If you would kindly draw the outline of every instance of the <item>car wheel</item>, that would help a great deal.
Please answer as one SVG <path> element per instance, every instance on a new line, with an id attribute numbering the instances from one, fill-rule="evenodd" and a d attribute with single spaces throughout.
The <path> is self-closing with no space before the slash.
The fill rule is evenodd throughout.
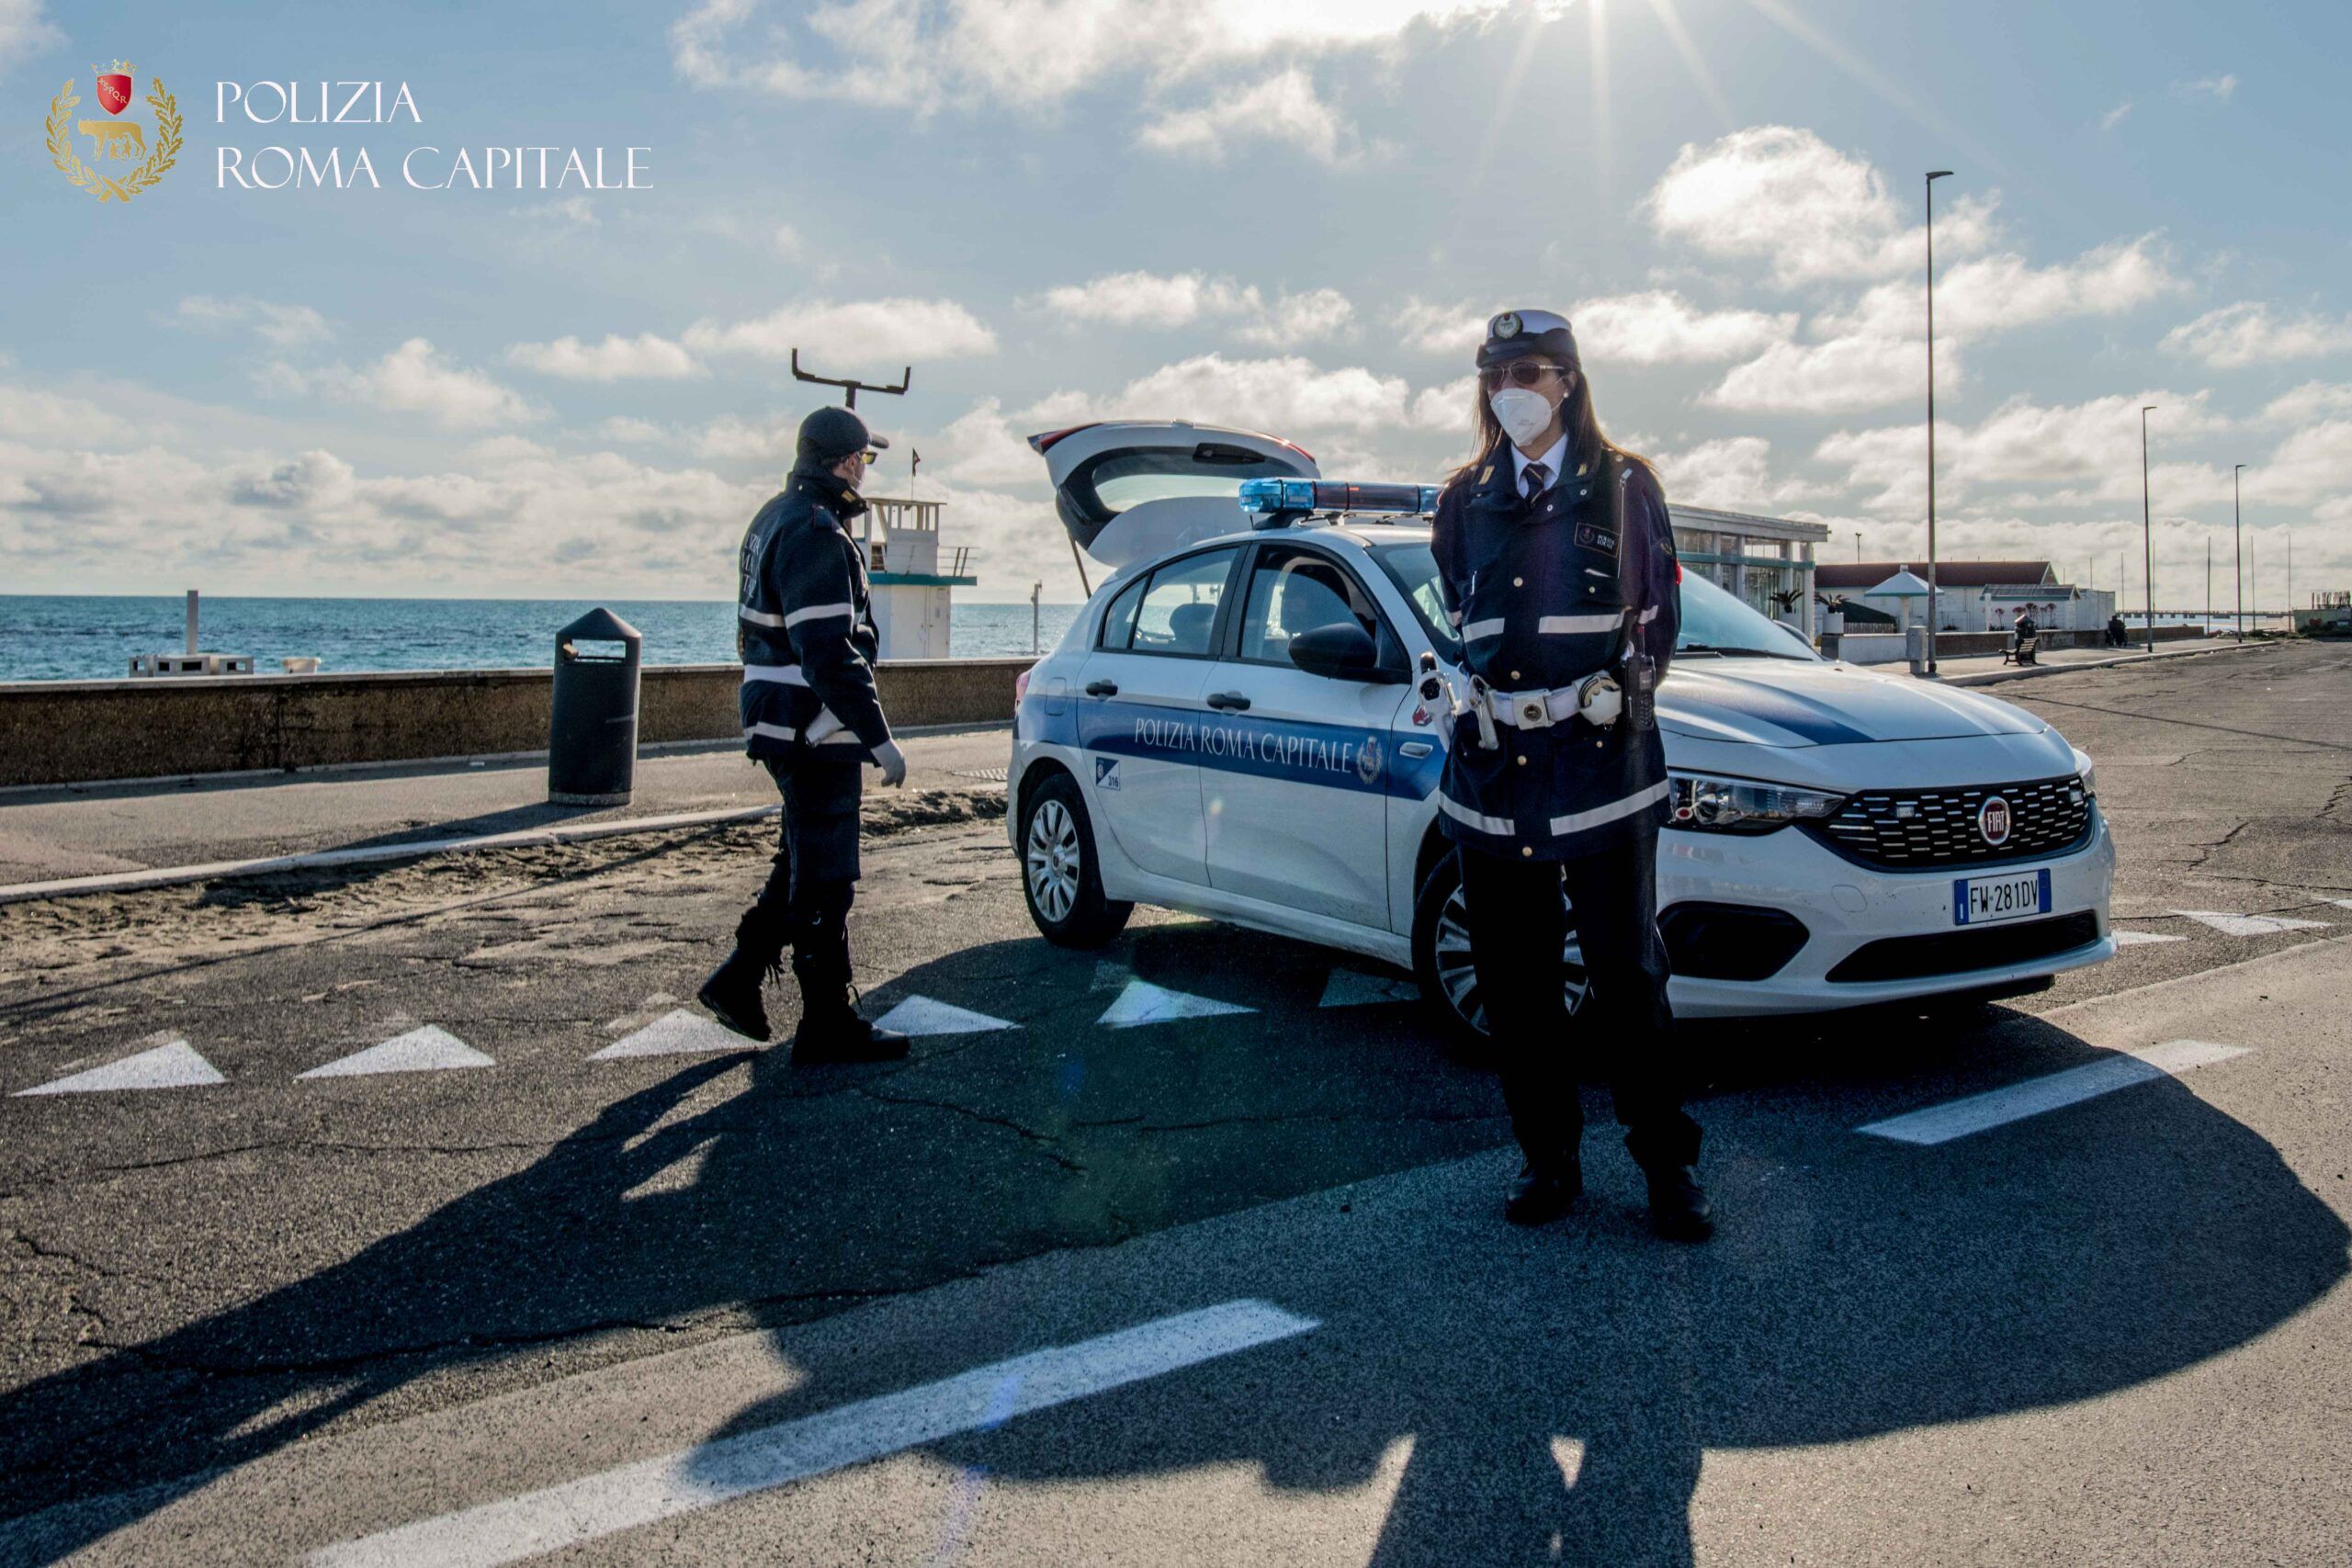
<path id="1" fill-rule="evenodd" d="M 1134 908 L 1132 902 L 1108 900 L 1103 895 L 1091 824 L 1077 782 L 1067 773 L 1057 773 L 1044 782 L 1027 797 L 1020 833 L 1024 897 L 1034 922 L 1046 940 L 1059 945 L 1091 949 L 1108 942 L 1123 929 Z"/>
<path id="2" fill-rule="evenodd" d="M 1452 1052 L 1472 1062 L 1491 1063 L 1495 1049 L 1473 964 L 1458 855 L 1450 850 L 1438 860 L 1424 880 L 1416 901 L 1412 931 L 1412 957 L 1423 1003 L 1442 1041 Z M 1579 1011 L 1589 986 L 1577 936 L 1572 925 L 1564 946 L 1565 1002 L 1571 1016 Z"/>

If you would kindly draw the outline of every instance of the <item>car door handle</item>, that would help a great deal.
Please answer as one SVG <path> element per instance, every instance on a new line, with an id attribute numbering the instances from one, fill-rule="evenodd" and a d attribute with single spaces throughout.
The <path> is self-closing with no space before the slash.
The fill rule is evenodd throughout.
<path id="1" fill-rule="evenodd" d="M 1211 694 L 1205 699 L 1208 706 L 1215 709 L 1232 711 L 1249 710 L 1252 703 L 1246 695 L 1237 693 L 1219 693 Z"/>
<path id="2" fill-rule="evenodd" d="M 1088 683 L 1084 689 L 1086 694 L 1091 696 L 1104 697 L 1117 694 L 1119 688 L 1115 682 L 1108 680 L 1097 680 Z"/>

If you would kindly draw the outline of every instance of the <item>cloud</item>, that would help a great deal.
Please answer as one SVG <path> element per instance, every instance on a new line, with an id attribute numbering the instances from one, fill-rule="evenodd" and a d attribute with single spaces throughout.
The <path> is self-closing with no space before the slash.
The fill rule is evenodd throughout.
<path id="1" fill-rule="evenodd" d="M 1257 286 L 1243 286 L 1229 277 L 1211 278 L 1196 272 L 1167 276 L 1136 271 L 1108 275 L 1081 285 L 1056 286 L 1033 301 L 1064 323 L 1096 322 L 1165 330 L 1189 327 L 1207 318 L 1237 321 L 1236 337 L 1263 346 L 1288 347 L 1320 339 L 1346 337 L 1352 330 L 1354 308 L 1344 294 L 1329 288 L 1279 295 L 1270 305 Z"/>
<path id="2" fill-rule="evenodd" d="M 542 412 L 520 395 L 482 372 L 454 365 L 439 355 L 429 340 L 419 337 L 408 340 L 377 362 L 356 371 L 343 364 L 310 371 L 278 361 L 263 367 L 254 377 L 258 389 L 269 395 L 300 397 L 319 394 L 391 411 L 421 413 L 447 429 L 479 428 L 537 419 Z"/>
<path id="3" fill-rule="evenodd" d="M 1761 436 L 1743 435 L 1703 441 L 1681 453 L 1659 451 L 1653 456 L 1668 496 L 1677 502 L 1752 513 L 1820 497 L 1829 493 L 1823 486 L 1795 478 L 1775 479 L 1770 470 L 1770 443 Z"/>
<path id="4" fill-rule="evenodd" d="M 1860 411 L 1925 395 L 1927 369 L 1924 342 L 1882 335 L 1850 335 L 1820 342 L 1775 344 L 1755 358 L 1733 368 L 1700 400 L 1714 407 L 1756 412 L 1819 413 Z M 1956 355 L 1939 353 L 1936 366 L 1939 392 L 1955 390 L 1960 377 Z"/>
<path id="5" fill-rule="evenodd" d="M 1312 78 L 1301 68 L 1290 67 L 1253 84 L 1219 94 L 1203 105 L 1160 112 L 1137 130 L 1136 144 L 1153 151 L 1220 162 L 1238 146 L 1252 141 L 1272 142 L 1326 164 L 1336 164 L 1353 152 L 1353 131 L 1337 112 L 1319 96 Z"/>
<path id="6" fill-rule="evenodd" d="M 2139 409 L 2144 404 L 2159 405 L 2151 423 L 2156 439 L 2165 444 L 2229 428 L 2229 422 L 2211 410 L 2207 392 L 2183 394 L 2161 389 L 2053 406 L 2013 397 L 1976 424 L 1938 421 L 1939 498 L 1958 502 L 1974 488 L 2014 487 L 2031 492 L 2009 504 L 2070 506 L 2138 501 L 2141 482 Z M 1923 424 L 1909 424 L 1835 433 L 1819 443 L 1815 457 L 1845 468 L 1847 486 L 1874 492 L 1864 504 L 1896 512 L 1924 512 L 1926 486 L 1926 437 Z M 2164 492 L 2172 505 L 2211 495 L 2209 470 L 2196 468 L 2173 472 Z"/>
<path id="7" fill-rule="evenodd" d="M 607 382 L 627 378 L 673 379 L 695 376 L 701 367 L 681 344 L 650 333 L 629 338 L 609 333 L 601 344 L 588 344 L 571 335 L 548 343 L 521 343 L 508 348 L 507 362 L 544 374 L 571 379 Z"/>
<path id="8" fill-rule="evenodd" d="M 2292 318 L 2274 316 L 2267 303 L 2245 301 L 2218 309 L 2169 332 L 2159 345 L 2163 351 L 2190 355 L 2217 368 L 2239 368 L 2269 361 L 2315 357 L 2352 351 L 2352 316 L 2334 318 L 2313 313 Z"/>
<path id="9" fill-rule="evenodd" d="M 1876 278 L 1924 265 L 1924 229 L 1910 224 L 1911 205 L 1895 201 L 1880 172 L 1865 161 L 1837 151 L 1807 129 L 1766 125 L 1734 132 L 1707 146 L 1685 145 L 1645 200 L 1642 209 L 1659 237 L 1679 240 L 1717 258 L 1765 260 L 1782 285 Z M 1939 252 L 1954 257 L 1983 250 L 1992 236 L 1990 199 L 1963 197 L 1938 217 Z"/>
<path id="10" fill-rule="evenodd" d="M 0 385 L 0 439 L 23 442 L 37 446 L 97 446 L 119 444 L 134 435 L 132 424 L 88 401 L 31 389 Z"/>
<path id="11" fill-rule="evenodd" d="M 2123 314 L 2181 290 L 2186 285 L 2172 270 L 2157 235 L 2097 247 L 2072 262 L 2035 268 L 2016 254 L 1992 254 L 1960 263 L 1942 272 L 1936 284 L 1938 341 L 1963 341 L 2070 317 Z M 1907 279 L 1872 287 L 1850 311 L 1825 313 L 1815 325 L 1832 333 L 1924 338 L 1924 293 L 1922 281 Z"/>
<path id="12" fill-rule="evenodd" d="M 597 434 L 604 440 L 626 444 L 649 444 L 671 439 L 671 433 L 662 426 L 650 421 L 631 416 L 613 416 L 603 421 L 597 427 Z"/>
<path id="13" fill-rule="evenodd" d="M 2131 100 L 2125 100 L 2100 117 L 2099 127 L 2102 132 L 2111 131 L 2131 113 L 2134 106 Z"/>
<path id="14" fill-rule="evenodd" d="M 1105 398 L 1065 390 L 1039 401 L 1022 414 L 1036 429 L 1108 418 L 1181 420 L 1243 426 L 1283 437 L 1296 433 L 1341 431 L 1363 434 L 1414 428 L 1418 405 L 1406 380 L 1357 367 L 1327 370 L 1301 356 L 1229 359 L 1215 352 L 1161 367 Z"/>
<path id="15" fill-rule="evenodd" d="M 2262 418 L 2268 422 L 2299 425 L 2329 417 L 2352 415 L 2352 383 L 2326 383 L 2315 380 L 2305 383 L 2273 400 L 2262 412 Z"/>
<path id="16" fill-rule="evenodd" d="M 704 0 L 671 28 L 673 66 L 686 80 L 701 85 L 744 85 L 785 97 L 842 100 L 872 107 L 925 111 L 942 103 L 965 107 L 990 104 L 1039 112 L 1122 76 L 1160 86 L 1233 62 L 1393 43 L 1414 25 L 1482 21 L 1507 8 L 1498 0 L 1408 0 L 1403 3 L 1263 5 L 1254 0 L 841 0 L 815 5 L 797 25 L 770 23 L 764 45 L 738 37 L 753 22 L 774 15 L 760 0 Z"/>
<path id="17" fill-rule="evenodd" d="M 247 329 L 266 342 L 284 349 L 331 338 L 334 330 L 320 312 L 308 306 L 275 303 L 253 298 L 224 299 L 193 294 L 180 299 L 175 317 L 181 323 L 202 330 Z"/>
<path id="18" fill-rule="evenodd" d="M 64 41 L 64 34 L 48 22 L 41 0 L 0 0 L 0 69 Z"/>
<path id="19" fill-rule="evenodd" d="M 1453 355 L 1470 360 L 1484 339 L 1488 312 L 1468 303 L 1450 305 L 1432 303 L 1413 296 L 1390 317 L 1403 347 L 1417 353 Z"/>
<path id="20" fill-rule="evenodd" d="M 1029 447 L 1023 435 L 1014 431 L 996 397 L 982 400 L 942 430 L 939 470 L 944 477 L 962 485 L 994 486 L 1042 481 L 1046 474 L 1043 459 Z"/>
<path id="21" fill-rule="evenodd" d="M 998 345 L 995 333 L 953 300 L 895 298 L 838 304 L 821 300 L 797 301 L 764 316 L 727 324 L 707 320 L 693 323 L 683 336 L 685 346 L 697 352 L 748 355 L 775 361 L 786 361 L 795 346 L 815 360 L 843 360 L 868 365 L 874 374 L 884 374 L 890 365 L 993 355 Z"/>
<path id="22" fill-rule="evenodd" d="M 1699 309 L 1675 292 L 1655 291 L 1583 299 L 1569 311 L 1580 355 L 1593 360 L 1645 365 L 1706 363 L 1748 355 L 1792 337 L 1798 318 L 1792 313 L 1771 314 L 1747 310 L 1709 311 Z"/>
<path id="23" fill-rule="evenodd" d="M 2208 96 L 2226 103 L 2232 98 L 2238 85 L 2238 78 L 2232 73 L 2211 77 L 2173 82 L 2171 89 L 2175 95 L 2186 97 Z"/>

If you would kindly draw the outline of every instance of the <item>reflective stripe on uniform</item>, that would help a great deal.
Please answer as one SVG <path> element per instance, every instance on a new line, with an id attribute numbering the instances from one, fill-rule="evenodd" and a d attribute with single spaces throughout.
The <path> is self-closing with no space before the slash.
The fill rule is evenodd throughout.
<path id="1" fill-rule="evenodd" d="M 748 606 L 739 606 L 739 618 L 761 626 L 782 628 L 787 624 L 785 616 L 753 609 Z"/>
<path id="2" fill-rule="evenodd" d="M 1449 609 L 1446 613 L 1450 625 L 1456 628 L 1461 627 L 1463 621 L 1463 612 L 1457 609 Z"/>
<path id="3" fill-rule="evenodd" d="M 1637 618 L 1637 625 L 1647 625 L 1654 621 L 1659 613 L 1660 606 L 1653 605 L 1641 612 Z"/>
<path id="4" fill-rule="evenodd" d="M 753 723 L 744 728 L 743 732 L 745 739 L 764 738 L 787 742 L 797 739 L 797 732 L 793 728 L 763 723 Z"/>
<path id="5" fill-rule="evenodd" d="M 1488 816 L 1475 811 L 1454 800 L 1441 790 L 1437 796 L 1440 808 L 1443 813 L 1484 832 L 1509 837 L 1516 831 L 1511 818 Z"/>
<path id="6" fill-rule="evenodd" d="M 1623 623 L 1623 611 L 1606 614 L 1574 615 L 1553 615 L 1541 617 L 1537 626 L 1538 632 L 1544 634 L 1582 634 L 1612 631 Z"/>
<path id="7" fill-rule="evenodd" d="M 852 604 L 844 603 L 808 606 L 791 612 L 784 616 L 778 624 L 787 628 L 808 621 L 833 617 L 854 618 Z"/>
<path id="8" fill-rule="evenodd" d="M 799 665 L 782 666 L 746 664 L 743 669 L 743 683 L 766 682 L 781 683 L 806 687 L 808 683 Z"/>
<path id="9" fill-rule="evenodd" d="M 1476 640 L 1498 635 L 1505 629 L 1506 620 L 1501 617 L 1494 617 L 1468 624 L 1461 628 L 1464 640 Z"/>
<path id="10" fill-rule="evenodd" d="M 1661 781 L 1652 786 L 1603 807 L 1552 818 L 1549 830 L 1556 837 L 1580 831 L 1630 816 L 1666 797 L 1670 788 L 1668 781 Z"/>

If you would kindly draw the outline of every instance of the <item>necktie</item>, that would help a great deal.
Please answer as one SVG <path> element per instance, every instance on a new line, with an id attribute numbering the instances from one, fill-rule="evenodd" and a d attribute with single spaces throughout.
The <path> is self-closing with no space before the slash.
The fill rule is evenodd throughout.
<path id="1" fill-rule="evenodd" d="M 1541 462 L 1530 462 L 1521 474 L 1522 488 L 1526 499 L 1532 505 L 1548 486 L 1549 475 L 1546 466 Z"/>

